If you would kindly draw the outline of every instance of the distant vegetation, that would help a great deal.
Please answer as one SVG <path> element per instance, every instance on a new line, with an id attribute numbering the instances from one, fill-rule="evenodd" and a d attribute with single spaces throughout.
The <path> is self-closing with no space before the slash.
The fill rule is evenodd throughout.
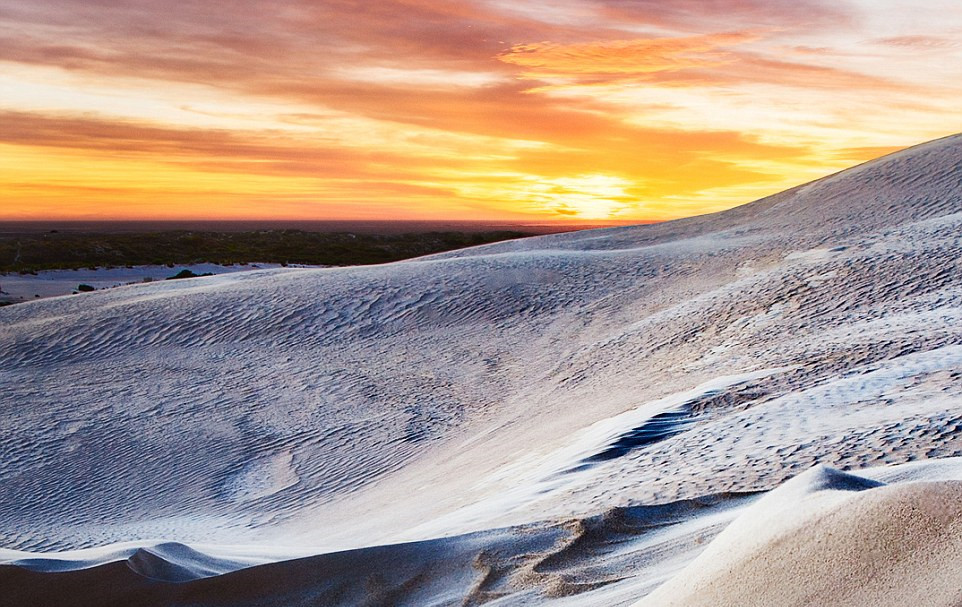
<path id="1" fill-rule="evenodd" d="M 31 272 L 40 270 L 143 265 L 182 265 L 207 262 L 227 265 L 252 262 L 341 266 L 382 263 L 531 235 L 513 231 L 469 232 L 438 232 L 382 235 L 345 233 L 324 233 L 293 230 L 262 230 L 243 232 L 168 231 L 164 232 L 100 234 L 65 233 L 55 232 L 0 237 L 0 272 Z"/>
<path id="2" fill-rule="evenodd" d="M 212 276 L 213 274 L 208 272 L 208 273 L 197 274 L 192 271 L 188 269 L 184 269 L 175 275 L 166 278 L 166 280 L 174 280 L 207 276 Z"/>

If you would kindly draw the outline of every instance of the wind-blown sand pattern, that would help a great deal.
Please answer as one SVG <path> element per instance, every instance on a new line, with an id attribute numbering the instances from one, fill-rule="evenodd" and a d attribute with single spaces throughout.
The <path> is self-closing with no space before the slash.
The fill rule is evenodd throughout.
<path id="1" fill-rule="evenodd" d="M 962 597 L 962 426 L 962 135 L 908 150 L 728 212 L 655 225 L 587 231 L 513 241 L 382 266 L 322 269 L 278 269 L 127 287 L 0 308 L 0 584 L 2 605 L 774 605 L 960 605 Z"/>

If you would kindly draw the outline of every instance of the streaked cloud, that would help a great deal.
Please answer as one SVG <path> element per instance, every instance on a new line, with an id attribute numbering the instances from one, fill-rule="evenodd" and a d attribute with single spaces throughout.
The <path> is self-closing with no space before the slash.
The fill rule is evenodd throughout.
<path id="1" fill-rule="evenodd" d="M 960 43 L 957 38 L 919 34 L 920 35 L 910 35 L 882 38 L 875 40 L 876 43 L 897 48 L 906 47 L 921 49 L 940 49 L 948 47 L 958 47 Z"/>
<path id="2" fill-rule="evenodd" d="M 544 42 L 516 45 L 498 57 L 504 62 L 525 68 L 529 77 L 536 78 L 543 77 L 579 75 L 636 75 L 717 66 L 733 61 L 735 57 L 720 50 L 758 39 L 757 35 L 746 33 L 724 33 L 702 36 L 618 40 L 564 45 Z"/>

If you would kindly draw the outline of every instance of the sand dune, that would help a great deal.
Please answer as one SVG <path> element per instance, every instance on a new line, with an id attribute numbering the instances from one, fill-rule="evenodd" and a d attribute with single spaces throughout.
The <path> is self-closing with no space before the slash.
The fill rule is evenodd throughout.
<path id="1" fill-rule="evenodd" d="M 948 467 L 914 466 L 911 482 L 889 485 L 877 479 L 904 475 L 906 466 L 868 470 L 861 477 L 820 466 L 807 471 L 764 496 L 720 495 L 662 505 L 614 509 L 592 517 L 544 522 L 441 539 L 352 550 L 258 566 L 229 565 L 176 543 L 134 550 L 123 562 L 106 557 L 103 563 L 61 571 L 49 561 L 20 562 L 17 566 L 0 566 L 0 584 L 9 589 L 0 604 L 139 605 L 201 604 L 249 606 L 269 604 L 300 605 L 496 605 L 541 604 L 614 605 L 644 594 L 685 563 L 691 563 L 636 606 L 675 605 L 885 605 L 955 606 L 962 600 L 962 528 L 962 463 L 962 459 L 951 459 Z M 705 541 L 723 528 L 721 533 L 705 548 Z"/>
<path id="2" fill-rule="evenodd" d="M 626 571 L 648 567 L 655 573 L 665 566 L 663 555 L 667 550 L 679 558 L 701 549 L 699 538 L 720 528 L 754 497 L 745 495 L 720 495 L 659 506 L 620 508 L 590 517 L 538 523 L 435 540 L 366 548 L 240 569 L 228 574 L 211 577 L 219 562 L 178 544 L 137 550 L 121 563 L 107 557 L 102 564 L 61 572 L 47 560 L 0 568 L 0 583 L 14 591 L 0 602 L 85 605 L 118 605 L 215 604 L 248 605 L 276 604 L 293 605 L 341 604 L 364 605 L 411 605 L 503 604 L 589 596 L 593 604 L 605 605 L 612 586 L 624 582 Z M 617 589 L 616 594 L 634 594 L 639 583 L 651 584 L 651 580 L 634 580 L 629 589 Z M 88 588 L 103 588 L 106 593 L 87 594 Z"/>
<path id="3" fill-rule="evenodd" d="M 962 603 L 962 481 L 917 482 L 881 487 L 862 478 L 823 468 L 814 468 L 768 494 L 736 520 L 684 571 L 636 605 L 641 606 L 755 605 L 798 605 L 954 607 Z"/>
<path id="4" fill-rule="evenodd" d="M 926 144 L 725 213 L 661 224 L 551 235 L 374 267 L 270 270 L 123 287 L 72 298 L 56 298 L 0 308 L 0 563 L 4 604 L 127 604 L 134 594 L 145 604 L 514 604 L 631 605 L 677 574 L 643 604 L 698 604 L 688 590 L 716 587 L 714 604 L 803 604 L 806 596 L 873 605 L 882 587 L 925 572 L 896 568 L 897 549 L 866 562 L 851 553 L 864 532 L 918 546 L 927 571 L 955 580 L 937 555 L 954 553 L 954 510 L 937 511 L 956 491 L 952 456 L 962 455 L 962 333 L 962 240 L 962 136 Z M 717 568 L 684 569 L 728 522 L 756 507 L 765 511 L 800 482 L 814 513 L 798 511 L 778 541 L 733 524 L 700 561 L 732 544 L 739 550 L 710 558 Z M 771 491 L 817 464 L 880 479 L 888 486 L 855 491 L 808 487 L 813 471 Z M 842 558 L 852 595 L 832 585 L 801 586 L 788 572 L 804 577 Z M 959 598 L 934 583 L 921 605 L 952 604 Z M 911 503 L 923 504 L 906 524 L 883 528 Z M 920 460 L 936 463 L 895 467 L 887 478 L 875 468 Z M 784 557 L 798 561 L 795 570 L 771 564 Z M 760 565 L 771 588 L 756 587 Z M 808 530 L 829 529 L 838 542 Z"/>

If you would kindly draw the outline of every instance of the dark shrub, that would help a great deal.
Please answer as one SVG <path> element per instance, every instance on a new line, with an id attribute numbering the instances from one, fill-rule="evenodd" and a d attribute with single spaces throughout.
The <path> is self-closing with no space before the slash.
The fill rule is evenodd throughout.
<path id="1" fill-rule="evenodd" d="M 188 269 L 184 269 L 180 271 L 180 272 L 173 276 L 168 277 L 166 280 L 170 280 L 192 278 L 203 276 L 211 276 L 214 274 L 210 273 L 197 274 Z"/>

